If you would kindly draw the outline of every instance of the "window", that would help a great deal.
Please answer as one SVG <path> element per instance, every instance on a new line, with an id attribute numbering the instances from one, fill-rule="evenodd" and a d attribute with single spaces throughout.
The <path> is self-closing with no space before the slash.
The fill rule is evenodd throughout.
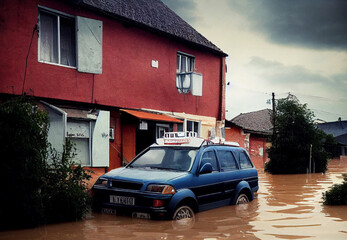
<path id="1" fill-rule="evenodd" d="M 213 171 L 219 171 L 219 169 L 216 157 L 214 152 L 210 151 L 204 153 L 202 158 L 201 161 L 200 167 L 201 167 L 206 163 L 210 163 L 212 166 Z"/>
<path id="2" fill-rule="evenodd" d="M 176 74 L 177 72 L 176 81 L 176 86 L 179 92 L 185 94 L 189 92 L 191 85 L 191 75 L 190 75 L 186 73 L 190 73 L 194 72 L 195 66 L 195 57 L 190 55 L 181 53 L 177 53 L 177 69 Z"/>
<path id="3" fill-rule="evenodd" d="M 200 122 L 188 121 L 187 122 L 187 131 L 196 132 L 198 137 L 200 136 Z"/>
<path id="4" fill-rule="evenodd" d="M 170 132 L 170 125 L 168 124 L 156 124 L 156 138 L 159 139 L 157 138 L 162 138 L 164 137 L 164 133 L 166 132 Z"/>
<path id="5" fill-rule="evenodd" d="M 240 155 L 240 165 L 241 169 L 252 168 L 253 166 L 249 158 L 246 154 L 245 152 L 241 152 Z"/>
<path id="6" fill-rule="evenodd" d="M 78 16 L 72 16 L 55 10 L 49 9 L 43 6 L 39 6 L 39 15 L 38 19 L 39 31 L 39 39 L 38 58 L 41 62 L 54 64 L 62 66 L 76 67 L 79 72 L 91 73 L 98 74 L 102 74 L 102 33 L 103 25 L 102 21 L 87 18 Z"/>
<path id="7" fill-rule="evenodd" d="M 75 29 L 75 18 L 66 15 L 55 13 L 40 9 L 39 12 L 39 60 L 43 62 L 47 62 L 62 65 L 75 67 L 76 66 Z"/>
<path id="8" fill-rule="evenodd" d="M 221 165 L 221 167 L 223 171 L 227 171 L 236 170 L 237 168 L 235 159 L 233 155 L 230 151 L 220 151 L 218 152 Z"/>
<path id="9" fill-rule="evenodd" d="M 83 109 L 67 108 L 61 108 L 42 102 L 49 115 L 50 121 L 50 126 L 48 134 L 48 139 L 51 144 L 59 153 L 63 152 L 63 146 L 65 143 L 65 139 L 68 138 L 74 143 L 75 153 L 77 154 L 73 159 L 77 164 L 81 164 L 82 166 L 101 167 L 109 167 L 109 140 L 110 118 L 110 111 L 95 110 L 95 111 Z"/>

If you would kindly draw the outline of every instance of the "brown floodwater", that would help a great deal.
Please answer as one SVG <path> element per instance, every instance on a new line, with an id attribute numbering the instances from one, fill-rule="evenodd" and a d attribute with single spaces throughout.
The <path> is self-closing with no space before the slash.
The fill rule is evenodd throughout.
<path id="1" fill-rule="evenodd" d="M 342 239 L 347 239 L 347 206 L 326 206 L 322 204 L 322 193 L 335 183 L 343 182 L 342 173 L 347 173 L 347 160 L 332 160 L 329 164 L 329 171 L 325 174 L 279 175 L 271 175 L 259 170 L 259 180 L 260 188 L 256 199 L 247 205 L 229 206 L 198 213 L 192 221 L 157 221 L 138 219 L 122 216 L 117 216 L 94 213 L 84 221 L 48 225 L 33 229 L 0 232 L 0 239 L 13 240 L 59 240 L 134 239 L 203 239 L 207 240 L 218 239 L 331 239 L 335 240 Z"/>

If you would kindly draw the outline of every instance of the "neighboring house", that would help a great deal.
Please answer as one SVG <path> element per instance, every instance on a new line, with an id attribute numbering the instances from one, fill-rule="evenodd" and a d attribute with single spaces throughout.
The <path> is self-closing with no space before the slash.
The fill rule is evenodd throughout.
<path id="1" fill-rule="evenodd" d="M 246 113 L 241 114 L 229 121 L 226 121 L 225 126 L 225 140 L 239 143 L 241 147 L 245 148 L 249 153 L 253 162 L 257 168 L 263 168 L 265 163 L 267 160 L 267 150 L 270 146 L 268 140 L 272 133 L 273 125 L 271 119 L 271 110 L 267 109 Z"/>
<path id="2" fill-rule="evenodd" d="M 77 161 L 85 166 L 107 170 L 115 168 L 132 159 L 135 155 L 151 144 L 166 131 L 195 131 L 202 137 L 207 138 L 217 129 L 224 127 L 225 105 L 225 53 L 200 34 L 159 0 L 67 0 L 2 0 L 0 8 L 1 27 L 0 50 L 1 57 L 0 64 L 0 102 L 13 95 L 31 95 L 49 112 L 50 120 L 49 141 L 60 151 L 65 139 L 69 138 L 77 145 Z"/>
<path id="3" fill-rule="evenodd" d="M 335 122 L 329 122 L 316 124 L 318 125 L 316 126 L 327 134 L 329 134 L 333 135 L 338 144 L 337 146 L 332 149 L 330 149 L 333 154 L 333 157 L 347 156 L 347 121 L 342 121 L 340 118 L 339 120 Z"/>

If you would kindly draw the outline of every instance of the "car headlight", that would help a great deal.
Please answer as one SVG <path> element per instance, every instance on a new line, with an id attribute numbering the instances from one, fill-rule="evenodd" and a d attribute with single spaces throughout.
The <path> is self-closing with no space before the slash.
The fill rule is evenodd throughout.
<path id="1" fill-rule="evenodd" d="M 100 177 L 95 183 L 95 185 L 102 186 L 103 186 L 107 187 L 108 185 L 108 179 L 104 178 L 102 178 Z"/>
<path id="2" fill-rule="evenodd" d="M 169 185 L 159 184 L 151 184 L 147 186 L 146 191 L 154 192 L 164 194 L 172 194 L 176 193 L 176 192 L 173 186 Z"/>

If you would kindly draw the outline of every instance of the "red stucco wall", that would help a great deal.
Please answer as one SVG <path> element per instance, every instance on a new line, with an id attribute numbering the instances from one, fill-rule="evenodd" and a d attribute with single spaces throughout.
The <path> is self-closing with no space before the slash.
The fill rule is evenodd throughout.
<path id="1" fill-rule="evenodd" d="M 23 0 L 2 0 L 0 11 L 1 18 L 0 25 L 1 29 L 0 46 L 0 93 L 22 95 L 26 58 L 34 26 L 37 22 L 38 4 L 73 15 L 83 16 L 103 21 L 103 74 L 96 74 L 80 73 L 75 69 L 47 64 L 38 62 L 38 34 L 34 34 L 31 48 L 28 57 L 24 90 L 28 95 L 66 100 L 127 108 L 146 108 L 160 110 L 182 112 L 219 118 L 219 110 L 223 105 L 220 98 L 222 57 L 203 51 L 190 48 L 174 41 L 133 27 L 127 27 L 112 19 L 78 8 L 74 8 L 61 1 L 41 0 L 37 1 Z M 179 94 L 176 88 L 176 56 L 178 50 L 196 56 L 196 72 L 203 74 L 203 97 Z M 159 68 L 151 68 L 151 60 L 158 60 Z"/>
<path id="2" fill-rule="evenodd" d="M 267 160 L 267 151 L 266 153 L 267 145 L 267 138 L 257 137 L 251 134 L 247 134 L 243 133 L 242 129 L 236 126 L 231 126 L 227 128 L 226 127 L 225 133 L 226 141 L 230 141 L 239 143 L 241 147 L 245 148 L 248 152 L 256 168 L 263 168 L 265 163 Z M 261 155 L 260 151 L 258 150 L 263 147 L 263 154 Z"/>

